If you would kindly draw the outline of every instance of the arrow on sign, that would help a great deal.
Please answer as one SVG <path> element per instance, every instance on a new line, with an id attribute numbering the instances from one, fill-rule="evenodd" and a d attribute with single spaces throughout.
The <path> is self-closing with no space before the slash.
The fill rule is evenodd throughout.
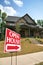
<path id="1" fill-rule="evenodd" d="M 7 49 L 16 49 L 16 50 L 20 47 L 16 46 L 7 46 Z"/>

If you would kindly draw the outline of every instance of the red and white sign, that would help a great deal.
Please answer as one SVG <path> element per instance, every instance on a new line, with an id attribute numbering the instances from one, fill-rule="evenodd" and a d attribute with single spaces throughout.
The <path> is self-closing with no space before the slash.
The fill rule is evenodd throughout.
<path id="1" fill-rule="evenodd" d="M 21 49 L 20 42 L 20 34 L 17 33 L 7 28 L 6 28 L 5 41 L 4 48 L 4 52 L 10 52 L 19 51 Z"/>

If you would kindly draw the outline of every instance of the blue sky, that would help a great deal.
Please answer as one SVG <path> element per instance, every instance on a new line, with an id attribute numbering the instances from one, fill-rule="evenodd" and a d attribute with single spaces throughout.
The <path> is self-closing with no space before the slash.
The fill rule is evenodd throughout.
<path id="1" fill-rule="evenodd" d="M 38 19 L 43 19 L 43 0 L 0 0 L 0 10 L 1 8 L 2 12 L 6 12 L 8 14 L 6 15 L 13 16 L 22 16 L 26 14 L 27 12 L 33 19 L 37 20 Z"/>

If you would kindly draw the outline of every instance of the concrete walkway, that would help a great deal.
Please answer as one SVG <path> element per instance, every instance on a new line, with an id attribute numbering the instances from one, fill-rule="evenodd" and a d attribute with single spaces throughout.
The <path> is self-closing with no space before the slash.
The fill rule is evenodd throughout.
<path id="1" fill-rule="evenodd" d="M 34 38 L 29 38 L 29 39 L 33 44 L 37 44 L 39 46 L 43 46 L 43 44 L 42 44 L 39 42 Z"/>
<path id="2" fill-rule="evenodd" d="M 17 64 L 16 63 L 16 56 L 13 56 L 12 59 L 12 65 L 31 65 L 35 65 L 36 63 L 43 62 L 43 52 L 39 52 L 35 53 L 27 54 L 25 55 L 21 55 L 17 56 Z M 4 58 L 0 58 L 0 65 L 11 65 L 11 57 L 6 57 Z"/>
<path id="3" fill-rule="evenodd" d="M 29 38 L 32 43 L 37 44 L 41 44 L 34 38 Z"/>

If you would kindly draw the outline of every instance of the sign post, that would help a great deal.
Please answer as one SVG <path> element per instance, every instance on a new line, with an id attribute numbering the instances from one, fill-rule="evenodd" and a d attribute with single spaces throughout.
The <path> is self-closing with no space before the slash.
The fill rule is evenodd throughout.
<path id="1" fill-rule="evenodd" d="M 17 33 L 7 28 L 6 28 L 5 41 L 4 48 L 4 52 L 10 52 L 11 54 L 11 65 L 12 65 L 12 52 L 16 52 L 16 54 L 18 50 L 19 52 L 21 48 L 20 43 L 20 34 Z"/>
<path id="2" fill-rule="evenodd" d="M 11 65 L 12 65 L 12 51 L 11 53 Z"/>

